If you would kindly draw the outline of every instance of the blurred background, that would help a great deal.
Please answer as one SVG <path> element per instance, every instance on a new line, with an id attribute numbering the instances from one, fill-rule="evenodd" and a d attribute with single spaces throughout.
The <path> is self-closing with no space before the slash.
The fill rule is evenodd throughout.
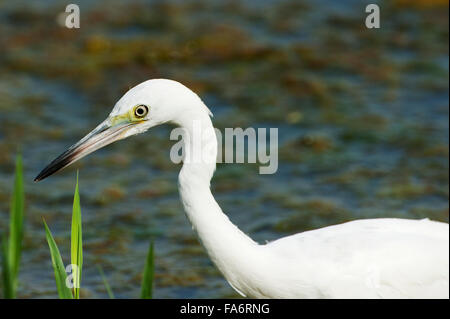
<path id="1" fill-rule="evenodd" d="M 448 1 L 407 0 L 379 1 L 288 0 L 180 1 L 76 1 L 81 11 L 81 29 L 68 29 L 61 25 L 61 15 L 69 1 L 0 1 L 0 233 L 8 229 L 9 198 L 12 190 L 15 154 L 21 152 L 24 158 L 26 199 L 24 248 L 20 272 L 18 297 L 23 298 L 57 297 L 52 266 L 42 223 L 43 216 L 52 230 L 66 264 L 69 258 L 71 211 L 77 168 L 80 172 L 80 187 L 83 218 L 84 255 L 82 298 L 107 298 L 96 264 L 102 266 L 117 298 L 139 297 L 141 276 L 150 237 L 155 239 L 156 274 L 154 296 L 158 298 L 216 298 L 237 296 L 209 260 L 186 219 L 177 193 L 177 176 L 180 166 L 169 161 L 170 127 L 161 127 L 149 133 L 108 146 L 66 170 L 38 184 L 32 182 L 37 173 L 56 156 L 91 130 L 108 115 L 117 99 L 131 87 L 147 79 L 162 77 L 180 81 L 199 94 L 215 115 L 213 119 L 215 127 L 277 127 L 279 131 L 279 169 L 275 175 L 259 175 L 256 164 L 219 164 L 212 185 L 214 195 L 231 220 L 260 243 L 290 234 L 359 218 L 392 217 L 449 220 L 449 42 Z M 381 10 L 381 29 L 367 29 L 365 8 L 368 3 L 379 3 Z"/>

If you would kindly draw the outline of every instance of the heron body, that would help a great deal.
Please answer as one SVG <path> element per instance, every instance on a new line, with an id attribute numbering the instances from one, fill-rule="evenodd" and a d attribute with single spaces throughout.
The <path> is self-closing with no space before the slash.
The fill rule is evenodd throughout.
<path id="1" fill-rule="evenodd" d="M 244 296 L 260 298 L 449 298 L 449 228 L 447 223 L 424 220 L 392 219 L 372 219 L 358 220 L 288 236 L 263 245 L 255 242 L 232 223 L 222 211 L 211 192 L 210 183 L 216 167 L 215 161 L 201 159 L 197 161 L 184 161 L 179 176 L 179 192 L 187 216 L 211 259 L 234 289 Z M 129 136 L 144 132 L 157 125 L 169 122 L 175 123 L 189 133 L 190 139 L 185 140 L 185 158 L 198 145 L 205 147 L 214 159 L 217 151 L 217 143 L 208 109 L 197 95 L 177 81 L 157 79 L 144 82 L 129 90 L 116 104 L 108 118 L 82 140 L 74 145 L 52 162 L 35 179 L 41 180 L 101 147 Z M 204 133 L 196 139 L 194 131 L 199 125 Z"/>

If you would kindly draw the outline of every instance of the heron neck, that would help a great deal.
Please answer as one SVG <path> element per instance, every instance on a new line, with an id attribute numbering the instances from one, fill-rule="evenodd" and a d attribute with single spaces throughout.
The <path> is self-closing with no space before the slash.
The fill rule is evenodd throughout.
<path id="1" fill-rule="evenodd" d="M 181 126 L 191 138 L 184 138 L 184 157 L 183 166 L 179 175 L 179 187 L 181 199 L 188 217 L 210 257 L 232 286 L 240 290 L 245 290 L 237 281 L 238 273 L 244 268 L 243 263 L 248 264 L 248 260 L 255 251 L 256 243 L 234 225 L 223 212 L 214 198 L 210 189 L 210 181 L 216 168 L 217 140 L 210 117 L 205 113 L 200 113 L 193 121 L 185 120 Z M 192 151 L 198 146 L 208 154 L 199 161 L 192 161 Z M 202 132 L 201 136 L 195 131 L 200 128 Z M 207 159 L 212 155 L 213 161 Z"/>

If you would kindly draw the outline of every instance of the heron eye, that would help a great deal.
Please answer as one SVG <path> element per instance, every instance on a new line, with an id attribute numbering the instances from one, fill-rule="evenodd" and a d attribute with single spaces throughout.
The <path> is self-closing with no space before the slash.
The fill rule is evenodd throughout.
<path id="1" fill-rule="evenodd" d="M 136 107 L 134 113 L 137 118 L 142 118 L 146 116 L 148 112 L 148 107 L 145 105 L 139 105 L 137 106 Z"/>

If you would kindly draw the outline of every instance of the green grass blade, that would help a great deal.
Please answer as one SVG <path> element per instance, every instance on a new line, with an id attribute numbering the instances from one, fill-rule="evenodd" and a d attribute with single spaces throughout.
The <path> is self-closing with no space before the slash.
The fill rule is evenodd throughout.
<path id="1" fill-rule="evenodd" d="M 79 289 L 81 282 L 82 264 L 83 260 L 82 251 L 82 231 L 81 212 L 79 192 L 78 179 L 78 172 L 73 203 L 72 219 L 71 234 L 71 263 L 77 266 L 77 271 L 73 270 L 72 275 L 73 275 L 74 293 L 74 298 L 79 300 Z"/>
<path id="2" fill-rule="evenodd" d="M 105 287 L 105 289 L 110 299 L 114 299 L 115 297 L 111 288 L 107 280 L 101 267 L 101 266 L 97 265 L 99 266 L 97 266 L 102 279 L 103 283 Z"/>
<path id="3" fill-rule="evenodd" d="M 19 154 L 16 158 L 15 174 L 14 187 L 10 207 L 10 219 L 9 238 L 7 241 L 5 237 L 2 238 L 2 252 L 3 256 L 2 261 L 2 270 L 4 297 L 7 298 L 15 298 L 16 296 L 18 274 L 22 248 L 23 230 L 24 202 L 23 171 L 22 158 Z"/>
<path id="4" fill-rule="evenodd" d="M 154 268 L 154 245 L 153 241 L 151 241 L 148 252 L 145 266 L 141 288 L 141 299 L 151 299 L 152 297 L 153 290 Z"/>
<path id="5" fill-rule="evenodd" d="M 71 290 L 67 287 L 66 282 L 67 276 L 61 256 L 58 248 L 55 241 L 44 219 L 43 221 L 45 228 L 47 241 L 50 249 L 52 263 L 54 270 L 56 283 L 58 294 L 60 299 L 74 299 Z"/>
<path id="6" fill-rule="evenodd" d="M 14 297 L 14 295 L 13 286 L 11 281 L 12 277 L 10 273 L 10 265 L 8 255 L 8 247 L 7 240 L 5 234 L 4 236 L 3 234 L 1 243 L 2 261 L 2 273 L 3 293 L 3 297 L 6 299 L 10 299 Z"/>
<path id="7" fill-rule="evenodd" d="M 22 158 L 19 154 L 16 159 L 16 165 L 14 186 L 14 190 L 11 202 L 10 221 L 9 251 L 11 266 L 11 271 L 15 281 L 16 280 L 19 268 L 22 244 L 23 232 L 24 199 L 23 176 Z"/>

